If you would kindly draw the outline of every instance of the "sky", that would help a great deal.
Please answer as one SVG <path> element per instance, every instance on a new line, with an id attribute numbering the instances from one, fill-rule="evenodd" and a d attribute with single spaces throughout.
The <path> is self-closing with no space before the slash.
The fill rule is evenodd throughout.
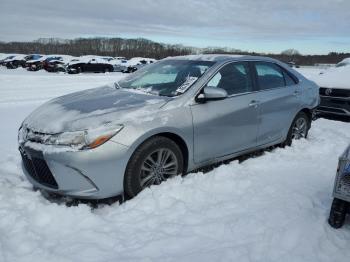
<path id="1" fill-rule="evenodd" d="M 293 48 L 299 50 L 303 54 L 324 54 L 332 51 L 339 52 L 350 52 L 350 0 L 215 0 L 211 1 L 197 0 L 77 0 L 0 0 L 0 41 L 24 41 L 50 37 L 70 39 L 80 37 L 117 37 L 136 38 L 141 37 L 160 42 L 172 44 L 181 44 L 199 47 L 206 47 L 211 46 L 237 48 L 245 51 L 268 52 L 279 53 L 286 49 Z"/>

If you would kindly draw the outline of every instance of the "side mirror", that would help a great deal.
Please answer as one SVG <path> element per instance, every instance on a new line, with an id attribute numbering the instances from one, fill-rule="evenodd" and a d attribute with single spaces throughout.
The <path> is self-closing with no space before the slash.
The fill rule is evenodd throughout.
<path id="1" fill-rule="evenodd" d="M 228 97 L 227 91 L 221 88 L 216 87 L 206 86 L 205 88 L 204 86 L 203 92 L 199 94 L 196 98 L 196 101 L 200 103 L 205 103 L 206 101 L 221 100 L 222 100 Z"/>

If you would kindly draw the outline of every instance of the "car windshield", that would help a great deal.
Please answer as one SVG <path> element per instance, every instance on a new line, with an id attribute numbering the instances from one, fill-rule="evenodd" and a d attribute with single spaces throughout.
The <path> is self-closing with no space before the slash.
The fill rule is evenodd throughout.
<path id="1" fill-rule="evenodd" d="M 119 88 L 134 89 L 151 94 L 170 97 L 179 95 L 187 91 L 215 62 L 209 61 L 178 60 L 166 59 L 149 65 L 140 69 L 129 76 L 116 83 L 116 87 Z"/>

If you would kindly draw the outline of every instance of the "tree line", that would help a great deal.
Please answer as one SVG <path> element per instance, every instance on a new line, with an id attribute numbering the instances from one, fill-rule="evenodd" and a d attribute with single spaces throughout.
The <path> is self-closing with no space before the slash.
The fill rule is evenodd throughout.
<path id="1" fill-rule="evenodd" d="M 350 53 L 340 53 L 332 52 L 326 55 L 303 55 L 294 49 L 289 49 L 284 51 L 279 54 L 265 54 L 253 52 L 248 52 L 232 48 L 222 48 L 218 47 L 200 48 L 178 45 L 164 44 L 141 38 L 134 39 L 114 38 L 79 38 L 70 40 L 66 39 L 48 38 L 42 38 L 37 40 L 28 42 L 0 42 L 0 53 L 14 53 L 29 54 L 33 53 L 46 54 L 63 54 L 75 56 L 88 55 L 113 56 L 122 56 L 127 58 L 138 57 L 148 57 L 157 59 L 161 59 L 169 56 L 173 56 L 204 53 L 204 54 L 215 53 L 224 54 L 263 55 L 275 58 L 285 62 L 293 62 L 299 65 L 330 64 L 338 63 L 346 57 L 350 57 Z"/>
<path id="2" fill-rule="evenodd" d="M 63 54 L 75 56 L 89 55 L 112 56 L 122 56 L 127 58 L 136 57 L 147 57 L 159 59 L 169 56 L 186 55 L 191 53 L 191 49 L 180 45 L 173 45 L 163 44 L 140 38 L 136 39 L 110 38 L 81 38 L 70 40 L 65 40 L 53 38 L 47 38 L 29 42 L 0 42 L 0 53 L 17 53 L 28 54 L 32 53 L 45 54 Z"/>

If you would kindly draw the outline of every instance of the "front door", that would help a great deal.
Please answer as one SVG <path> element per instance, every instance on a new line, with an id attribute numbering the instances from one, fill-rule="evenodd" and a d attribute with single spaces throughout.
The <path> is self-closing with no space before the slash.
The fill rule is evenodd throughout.
<path id="1" fill-rule="evenodd" d="M 216 158 L 232 154 L 256 146 L 258 118 L 258 108 L 256 103 L 256 93 L 254 89 L 248 63 L 242 62 L 228 64 L 221 68 L 217 74 L 208 82 L 207 86 L 222 88 L 226 90 L 229 96 L 226 99 L 217 101 L 209 101 L 205 103 L 197 103 L 191 106 L 194 130 L 194 162 L 199 163 L 212 160 Z"/>

